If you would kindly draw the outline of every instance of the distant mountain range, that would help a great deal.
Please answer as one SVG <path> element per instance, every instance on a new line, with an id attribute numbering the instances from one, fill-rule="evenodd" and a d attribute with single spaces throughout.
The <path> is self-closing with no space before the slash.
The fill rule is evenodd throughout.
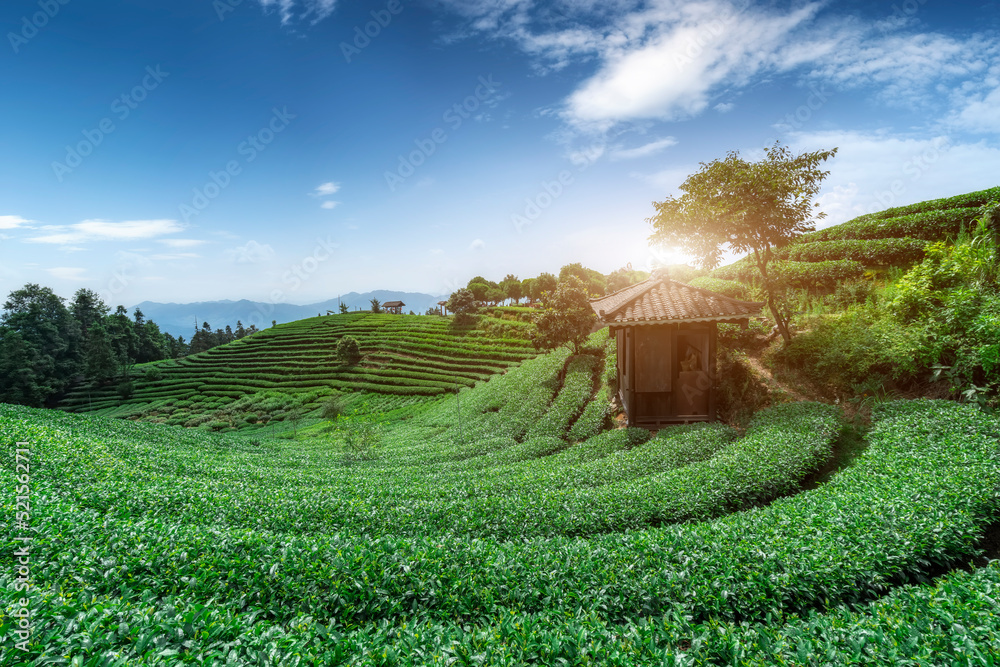
<path id="1" fill-rule="evenodd" d="M 200 328 L 205 321 L 213 329 L 224 329 L 228 325 L 235 330 L 239 320 L 247 329 L 252 323 L 260 329 L 270 327 L 273 319 L 278 323 L 285 323 L 321 314 L 326 315 L 328 310 L 338 313 L 340 300 L 345 303 L 351 311 L 371 309 L 371 299 L 376 298 L 382 303 L 399 300 L 405 302 L 404 313 L 424 314 L 429 307 L 436 306 L 438 301 L 447 300 L 447 295 L 434 296 L 430 294 L 379 290 L 361 294 L 354 292 L 319 303 L 300 305 L 281 303 L 275 304 L 245 300 L 234 301 L 230 300 L 199 302 L 182 304 L 145 301 L 129 308 L 130 314 L 137 306 L 142 312 L 146 319 L 156 322 L 162 331 L 190 340 L 196 328 Z"/>

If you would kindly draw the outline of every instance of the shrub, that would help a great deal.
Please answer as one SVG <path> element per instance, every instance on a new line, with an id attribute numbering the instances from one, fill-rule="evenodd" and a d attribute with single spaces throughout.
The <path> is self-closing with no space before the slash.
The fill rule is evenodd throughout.
<path id="1" fill-rule="evenodd" d="M 342 395 L 336 394 L 327 399 L 323 404 L 321 411 L 321 416 L 325 419 L 335 420 L 346 411 L 345 401 Z"/>
<path id="2" fill-rule="evenodd" d="M 117 393 L 122 400 L 127 400 L 131 398 L 134 392 L 135 388 L 134 384 L 132 380 L 124 380 L 117 385 L 116 390 Z"/>
<path id="3" fill-rule="evenodd" d="M 797 370 L 818 387 L 828 387 L 835 395 L 844 396 L 852 395 L 852 387 L 873 373 L 887 372 L 885 351 L 886 343 L 879 335 L 871 316 L 858 310 L 825 317 L 814 322 L 810 330 L 800 333 L 786 346 L 775 353 L 775 359 L 781 363 Z"/>
<path id="4" fill-rule="evenodd" d="M 361 360 L 361 352 L 357 339 L 350 335 L 346 335 L 341 337 L 337 345 L 336 353 L 339 360 L 349 365 L 355 365 Z"/>

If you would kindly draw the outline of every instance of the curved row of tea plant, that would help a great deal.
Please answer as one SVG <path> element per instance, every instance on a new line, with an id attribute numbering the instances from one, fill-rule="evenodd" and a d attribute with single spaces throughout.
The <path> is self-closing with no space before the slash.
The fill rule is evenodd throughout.
<path id="1" fill-rule="evenodd" d="M 351 314 L 312 318 L 278 326 L 193 356 L 147 365 L 135 374 L 134 389 L 127 401 L 119 397 L 116 387 L 84 385 L 69 394 L 61 405 L 65 409 L 162 420 L 174 424 L 206 423 L 221 424 L 225 416 L 200 412 L 198 404 L 173 409 L 165 401 L 190 399 L 197 395 L 234 399 L 268 390 L 296 391 L 313 390 L 326 397 L 340 391 L 356 391 L 413 396 L 434 396 L 469 386 L 536 354 L 526 340 L 494 338 L 471 326 L 458 326 L 444 317 Z M 336 345 L 342 335 L 354 335 L 366 357 L 358 366 L 347 366 L 336 357 Z M 317 411 L 320 401 L 301 406 L 305 411 Z M 266 422 L 265 415 L 258 414 L 254 423 Z"/>
<path id="2" fill-rule="evenodd" d="M 774 260 L 770 266 L 769 271 L 790 286 L 800 288 L 833 288 L 840 282 L 861 276 L 864 272 L 864 265 L 859 262 L 848 259 L 821 261 L 802 261 Z M 756 266 L 745 258 L 733 264 L 718 268 L 712 272 L 711 277 L 728 281 L 736 281 L 757 285 L 761 282 L 760 273 Z"/>
<path id="3" fill-rule="evenodd" d="M 940 241 L 955 237 L 963 229 L 968 229 L 980 215 L 980 209 L 976 207 L 935 210 L 929 210 L 891 217 L 870 217 L 862 216 L 838 225 L 805 234 L 800 238 L 800 242 L 807 244 L 826 241 L 843 240 L 881 240 L 893 238 L 910 238 L 928 241 Z"/>
<path id="4" fill-rule="evenodd" d="M 487 624 L 471 626 L 455 622 L 415 622 L 410 620 L 343 631 L 305 613 L 282 623 L 260 618 L 262 614 L 194 603 L 181 596 L 157 600 L 149 593 L 132 600 L 81 593 L 46 594 L 38 604 L 36 622 L 54 632 L 36 648 L 39 663 L 68 665 L 79 656 L 82 665 L 173 666 L 180 661 L 199 664 L 248 664 L 296 667 L 350 665 L 440 665 L 476 663 L 508 667 L 524 665 L 587 664 L 627 667 L 638 664 L 699 665 L 842 665 L 939 664 L 991 665 L 1000 651 L 1000 617 L 995 608 L 1000 589 L 1000 561 L 974 571 L 953 573 L 931 585 L 903 587 L 877 601 L 850 608 L 843 606 L 825 613 L 811 612 L 803 618 L 764 624 L 694 623 L 680 613 L 612 625 L 597 612 L 533 614 L 511 613 Z"/>
<path id="5" fill-rule="evenodd" d="M 920 261 L 924 256 L 924 249 L 929 241 L 905 237 L 868 240 L 849 239 L 796 243 L 777 250 L 775 254 L 779 259 L 801 262 L 821 262 L 833 260 L 853 260 L 865 267 L 880 267 L 910 264 Z"/>
<path id="6" fill-rule="evenodd" d="M 759 621 L 880 595 L 893 584 L 916 580 L 974 557 L 981 528 L 998 517 L 1000 467 L 996 460 L 998 423 L 966 406 L 935 402 L 889 404 L 878 412 L 868 451 L 827 485 L 714 521 L 575 539 L 564 537 L 502 541 L 433 530 L 411 536 L 360 529 L 320 530 L 308 520 L 295 520 L 312 509 L 311 485 L 301 486 L 302 475 L 348 478 L 356 473 L 353 467 L 336 466 L 322 448 L 295 443 L 254 446 L 207 435 L 121 422 L 89 422 L 79 417 L 3 407 L 3 441 L 35 441 L 34 492 L 45 499 L 33 517 L 38 578 L 52 597 L 112 596 L 157 613 L 155 599 L 179 598 L 238 616 L 256 612 L 262 622 L 291 629 L 307 614 L 338 633 L 399 623 L 493 627 L 512 615 L 541 620 L 589 608 L 601 622 L 641 626 L 647 616 L 686 614 L 694 622 Z M 387 455 L 386 465 L 357 471 L 372 482 L 402 474 Z M 241 525 L 228 524 L 229 504 L 244 493 L 249 495 Z M 8 525 L 0 571 L 10 577 L 13 549 Z M 153 474 L 161 476 L 162 486 L 141 497 Z M 69 637 L 64 628 L 40 628 L 40 634 Z M 202 651 L 211 644 L 207 637 L 187 637 Z M 265 526 L 277 515 L 286 517 L 285 525 Z M 430 469 L 425 481 L 432 486 L 440 476 Z"/>

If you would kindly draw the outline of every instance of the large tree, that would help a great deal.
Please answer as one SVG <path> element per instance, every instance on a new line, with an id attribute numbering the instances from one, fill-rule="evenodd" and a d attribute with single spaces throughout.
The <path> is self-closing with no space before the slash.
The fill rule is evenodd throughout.
<path id="1" fill-rule="evenodd" d="M 836 148 L 795 155 L 787 148 L 776 143 L 766 150 L 766 157 L 758 162 L 747 162 L 734 150 L 723 159 L 701 164 L 701 169 L 686 179 L 679 189 L 685 194 L 678 198 L 671 196 L 661 202 L 653 202 L 657 214 L 646 220 L 653 226 L 652 243 L 678 247 L 694 257 L 703 268 L 712 269 L 719 265 L 726 250 L 739 254 L 749 254 L 760 273 L 768 307 L 786 344 L 790 341 L 788 316 L 779 305 L 780 282 L 770 269 L 775 249 L 784 246 L 803 233 L 814 230 L 813 220 L 824 218 L 823 212 L 814 213 L 813 199 L 828 172 L 820 169 L 820 164 L 836 154 Z"/>
<path id="2" fill-rule="evenodd" d="M 5 356 L 0 362 L 0 367 L 16 368 L 20 364 L 27 364 L 24 372 L 17 371 L 18 380 L 6 390 L 11 400 L 38 406 L 45 399 L 64 390 L 81 368 L 81 328 L 64 304 L 63 299 L 54 294 L 51 289 L 34 284 L 30 284 L 10 293 L 0 320 L 6 342 L 0 352 Z"/>
<path id="3" fill-rule="evenodd" d="M 555 276 L 552 273 L 542 272 L 535 280 L 532 286 L 531 298 L 535 301 L 541 300 L 547 293 L 555 290 L 558 282 Z"/>
<path id="4" fill-rule="evenodd" d="M 446 303 L 445 308 L 454 314 L 458 322 L 464 323 L 469 321 L 478 308 L 476 300 L 472 292 L 467 289 L 460 289 L 452 293 Z"/>
<path id="5" fill-rule="evenodd" d="M 552 292 L 548 292 L 542 297 L 543 311 L 534 317 L 536 329 L 532 334 L 532 341 L 536 349 L 550 349 L 566 344 L 576 353 L 589 335 L 596 320 L 596 316 L 590 304 L 585 284 L 576 275 L 569 275 L 566 280 L 560 282 Z"/>
<path id="6" fill-rule="evenodd" d="M 523 294 L 521 282 L 517 277 L 512 274 L 507 274 L 504 279 L 500 284 L 500 286 L 504 293 L 505 297 L 510 299 L 512 304 L 517 302 L 522 298 Z"/>
<path id="7" fill-rule="evenodd" d="M 90 289 L 80 288 L 75 294 L 69 308 L 72 315 L 79 323 L 85 339 L 91 326 L 99 323 L 110 311 L 110 307 L 106 305 L 97 293 Z"/>
<path id="8" fill-rule="evenodd" d="M 584 285 L 587 291 L 591 296 L 595 297 L 604 295 L 606 290 L 606 283 L 604 275 L 597 271 L 584 267 L 580 262 L 565 265 L 560 269 L 559 278 L 560 282 L 564 281 L 571 275 L 578 277 Z"/>

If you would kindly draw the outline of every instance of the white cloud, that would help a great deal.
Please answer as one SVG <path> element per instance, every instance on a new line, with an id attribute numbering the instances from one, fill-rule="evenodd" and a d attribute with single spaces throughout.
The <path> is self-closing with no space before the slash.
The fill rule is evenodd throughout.
<path id="1" fill-rule="evenodd" d="M 328 210 L 333 209 L 341 202 L 329 200 L 322 202 L 321 207 L 322 209 L 326 209 Z"/>
<path id="2" fill-rule="evenodd" d="M 676 167 L 667 169 L 652 173 L 633 172 L 629 174 L 631 177 L 641 181 L 655 188 L 665 196 L 672 193 L 676 193 L 679 186 L 685 181 L 687 177 L 698 169 L 698 165 L 689 165 L 691 166 Z"/>
<path id="3" fill-rule="evenodd" d="M 825 227 L 865 213 L 926 200 L 951 196 L 996 186 L 996 174 L 1000 172 L 1000 150 L 983 142 L 963 143 L 945 136 L 915 138 L 887 133 L 869 133 L 843 131 L 806 133 L 793 136 L 789 146 L 795 153 L 839 147 L 838 155 L 823 165 L 829 173 L 818 201 L 828 217 L 819 223 Z"/>
<path id="4" fill-rule="evenodd" d="M 962 129 L 984 133 L 1000 133 L 1000 86 L 983 95 L 974 95 L 960 103 L 960 108 L 956 111 L 951 119 L 951 123 Z"/>
<path id="5" fill-rule="evenodd" d="M 20 216 L 10 215 L 0 216 L 0 229 L 12 229 L 33 222 Z"/>
<path id="6" fill-rule="evenodd" d="M 173 248 L 185 248 L 199 246 L 208 242 L 204 240 L 194 239 L 160 239 L 158 242 Z"/>
<path id="7" fill-rule="evenodd" d="M 133 241 L 183 231 L 183 226 L 175 220 L 164 219 L 160 220 L 143 220 L 114 222 L 94 219 L 67 226 L 48 226 L 43 228 L 53 233 L 27 238 L 29 242 L 65 245 L 83 243 L 91 241 Z"/>
<path id="8" fill-rule="evenodd" d="M 334 182 L 326 182 L 316 187 L 313 192 L 313 196 L 327 196 L 332 195 L 339 191 L 341 187 L 340 183 Z"/>
<path id="9" fill-rule="evenodd" d="M 795 31 L 813 19 L 819 7 L 816 3 L 808 4 L 786 15 L 768 14 L 759 9 L 738 11 L 726 2 L 710 2 L 686 7 L 682 16 L 672 23 L 653 27 L 653 35 L 630 46 L 605 50 L 602 68 L 567 98 L 564 118 L 574 126 L 604 130 L 623 120 L 648 119 L 677 120 L 699 113 L 707 106 L 710 92 L 721 85 L 744 85 L 755 74 L 787 66 L 778 58 L 781 48 Z"/>
<path id="10" fill-rule="evenodd" d="M 809 76 L 818 77 L 846 88 L 875 85 L 879 90 L 878 97 L 883 102 L 900 106 L 911 106 L 916 103 L 937 102 L 942 95 L 936 84 L 962 79 L 981 79 L 988 67 L 988 63 L 1000 57 L 1000 51 L 991 40 L 975 35 L 965 40 L 935 33 L 897 34 L 881 37 L 873 31 L 860 32 L 844 37 L 841 44 L 822 58 L 810 57 L 812 68 Z"/>
<path id="11" fill-rule="evenodd" d="M 198 258 L 202 256 L 200 254 L 187 252 L 189 253 L 174 253 L 168 254 L 160 253 L 151 255 L 149 259 L 160 261 L 170 261 L 186 259 Z"/>
<path id="12" fill-rule="evenodd" d="M 86 279 L 84 275 L 86 269 L 77 267 L 55 267 L 46 269 L 47 272 L 55 278 L 63 280 L 82 282 Z"/>
<path id="13" fill-rule="evenodd" d="M 863 21 L 825 1 L 792 3 L 792 9 L 779 9 L 772 3 L 750 3 L 739 0 L 702 0 L 694 3 L 675 0 L 622 0 L 598 3 L 594 0 L 556 0 L 556 6 L 525 0 L 501 0 L 485 3 L 468 0 L 440 0 L 446 8 L 466 19 L 462 37 L 486 33 L 489 37 L 511 41 L 534 59 L 542 72 L 593 61 L 595 72 L 566 97 L 558 113 L 576 133 L 604 133 L 622 123 L 655 120 L 681 120 L 702 113 L 717 94 L 760 83 L 777 74 L 791 74 L 804 83 L 865 90 L 883 104 L 906 107 L 952 104 L 955 125 L 976 131 L 997 132 L 1000 115 L 995 113 L 1000 81 L 1000 45 L 988 33 L 956 36 L 920 30 L 922 22 L 911 19 Z M 719 114 L 733 110 L 733 102 L 715 104 Z"/>
<path id="14" fill-rule="evenodd" d="M 481 238 L 477 238 L 470 244 L 469 248 L 472 250 L 482 250 L 486 248 L 486 244 Z"/>
<path id="15" fill-rule="evenodd" d="M 677 140 L 673 137 L 665 137 L 665 138 L 650 142 L 638 147 L 627 149 L 617 149 L 611 152 L 610 157 L 613 160 L 621 160 L 639 158 L 654 154 L 677 144 Z"/>
<path id="16" fill-rule="evenodd" d="M 266 244 L 260 244 L 254 240 L 250 240 L 244 245 L 229 249 L 225 251 L 226 256 L 236 263 L 256 263 L 266 261 L 273 257 L 275 252 L 271 246 Z"/>

